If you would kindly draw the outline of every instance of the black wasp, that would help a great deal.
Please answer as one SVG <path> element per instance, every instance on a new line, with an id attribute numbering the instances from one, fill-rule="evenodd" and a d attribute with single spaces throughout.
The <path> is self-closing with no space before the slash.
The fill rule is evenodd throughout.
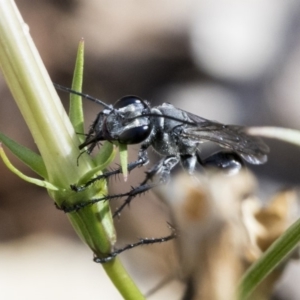
<path id="1" fill-rule="evenodd" d="M 251 164 L 262 164 L 266 162 L 269 148 L 260 138 L 249 135 L 246 127 L 233 125 L 226 125 L 209 120 L 180 109 L 168 103 L 153 107 L 146 101 L 136 96 L 126 96 L 121 98 L 112 106 L 92 97 L 55 84 L 55 88 L 79 95 L 102 105 L 104 109 L 98 114 L 89 131 L 85 140 L 78 148 L 82 149 L 86 148 L 89 155 L 100 141 L 110 141 L 128 145 L 133 144 L 141 144 L 137 160 L 128 165 L 129 172 L 137 167 L 149 163 L 147 150 L 150 146 L 163 158 L 147 172 L 145 180 L 137 187 L 126 193 L 118 195 L 108 195 L 103 198 L 88 201 L 70 208 L 63 208 L 65 212 L 70 212 L 100 201 L 123 197 L 128 197 L 113 215 L 119 215 L 122 210 L 133 198 L 157 185 L 166 183 L 169 179 L 171 170 L 180 162 L 183 167 L 188 173 L 193 174 L 197 163 L 205 167 L 217 167 L 226 171 L 238 171 L 244 165 L 243 159 Z M 106 262 L 125 250 L 144 244 L 151 244 L 168 240 L 176 236 L 175 232 L 168 237 L 156 239 L 141 239 L 138 243 L 129 245 L 112 253 L 106 259 L 96 258 L 97 262 Z M 205 159 L 201 158 L 201 145 L 205 142 L 214 142 L 227 150 L 215 153 Z M 89 181 L 83 186 L 71 186 L 74 191 L 81 191 L 97 180 L 121 173 L 121 168 L 99 176 Z"/>
<path id="2" fill-rule="evenodd" d="M 148 163 L 147 149 L 151 146 L 156 152 L 164 157 L 161 161 L 160 168 L 155 171 L 160 174 L 168 173 L 172 168 L 180 162 L 184 168 L 191 174 L 193 173 L 197 162 L 204 166 L 211 165 L 226 169 L 237 168 L 241 168 L 242 162 L 238 155 L 251 164 L 261 164 L 267 161 L 268 146 L 259 138 L 248 135 L 245 127 L 233 125 L 226 125 L 208 120 L 175 107 L 168 103 L 163 103 L 162 105 L 150 108 L 150 103 L 136 96 L 125 96 L 120 99 L 111 107 L 105 109 L 98 114 L 96 119 L 92 125 L 84 143 L 79 146 L 80 150 L 89 145 L 88 152 L 90 153 L 99 141 L 118 141 L 119 143 L 128 145 L 142 143 L 136 164 L 141 165 Z M 214 142 L 221 146 L 230 150 L 216 153 L 203 160 L 200 155 L 200 144 L 208 141 Z"/>
<path id="3" fill-rule="evenodd" d="M 54 85 L 59 89 L 77 94 L 104 106 L 104 110 L 99 113 L 90 128 L 85 141 L 78 147 L 82 149 L 88 147 L 87 151 L 89 155 L 100 141 L 116 141 L 122 144 L 141 144 L 137 161 L 129 164 L 127 168 L 130 172 L 133 168 L 149 163 L 147 150 L 150 146 L 163 157 L 159 162 L 146 172 L 146 177 L 140 186 L 122 196 L 129 196 L 122 206 L 116 211 L 115 215 L 119 214 L 124 207 L 137 195 L 146 191 L 158 184 L 166 183 L 169 179 L 171 170 L 180 162 L 183 167 L 189 174 L 193 174 L 197 163 L 205 167 L 217 167 L 226 171 L 238 171 L 244 165 L 243 160 L 251 164 L 262 164 L 266 162 L 269 148 L 260 138 L 249 135 L 246 127 L 234 125 L 226 125 L 200 117 L 189 112 L 180 109 L 168 103 L 153 107 L 146 101 L 136 96 L 126 96 L 121 98 L 113 105 L 109 105 L 88 95 L 77 92 L 61 86 Z M 205 159 L 201 158 L 201 144 L 211 141 L 228 150 L 215 153 Z M 73 190 L 80 191 L 99 179 L 120 173 L 119 169 L 100 176 L 91 180 L 81 187 L 72 186 Z M 157 182 L 151 185 L 147 182 L 158 176 Z M 120 195 L 107 196 L 106 200 L 113 198 L 120 197 Z"/>

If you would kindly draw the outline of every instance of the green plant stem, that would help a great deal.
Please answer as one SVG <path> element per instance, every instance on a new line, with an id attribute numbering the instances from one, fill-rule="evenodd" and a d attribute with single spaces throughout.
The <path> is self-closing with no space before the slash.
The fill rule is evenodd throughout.
<path id="1" fill-rule="evenodd" d="M 122 264 L 121 265 L 120 261 L 118 257 L 112 261 L 105 264 L 103 266 L 110 278 L 114 278 L 115 279 L 114 284 L 118 287 L 119 291 L 124 298 L 124 299 L 129 300 L 141 300 L 146 298 L 140 293 L 141 292 L 137 293 L 136 289 L 137 289 L 135 284 L 132 280 L 128 275 Z"/>
<path id="2" fill-rule="evenodd" d="M 29 27 L 22 19 L 13 1 L 1 0 L 0 5 L 0 53 L 1 67 L 5 78 L 20 110 L 30 130 L 42 156 L 48 173 L 48 179 L 58 186 L 63 186 L 70 182 L 76 182 L 79 173 L 88 171 L 91 167 L 85 158 L 82 159 L 79 168 L 74 163 L 78 156 L 78 141 L 75 132 L 61 103 L 29 33 Z M 61 168 L 62 164 L 66 167 Z"/>
<path id="3" fill-rule="evenodd" d="M 28 27 L 23 20 L 13 0 L 0 0 L 0 65 L 5 78 L 19 108 L 31 132 L 43 159 L 47 173 L 47 181 L 60 189 L 58 194 L 48 192 L 58 204 L 70 195 L 78 196 L 69 189 L 69 184 L 76 182 L 94 167 L 92 160 L 86 155 L 81 157 L 80 166 L 76 164 L 79 153 L 78 148 L 79 141 L 57 94 L 35 46 L 30 36 Z M 108 207 L 108 203 L 99 203 L 90 209 L 86 207 L 77 213 L 67 214 L 78 234 L 95 252 L 105 253 L 101 247 L 114 242 L 113 233 L 110 228 L 104 229 L 112 225 L 110 213 L 100 214 Z M 145 299 L 118 260 L 116 260 L 103 266 L 117 288 L 125 299 Z M 103 230 L 110 235 L 105 243 L 101 242 Z M 99 284 L 99 299 L 102 298 L 101 287 Z M 99 222 L 104 218 L 104 224 Z M 92 229 L 87 228 L 92 225 Z M 105 223 L 109 223 L 107 227 Z"/>

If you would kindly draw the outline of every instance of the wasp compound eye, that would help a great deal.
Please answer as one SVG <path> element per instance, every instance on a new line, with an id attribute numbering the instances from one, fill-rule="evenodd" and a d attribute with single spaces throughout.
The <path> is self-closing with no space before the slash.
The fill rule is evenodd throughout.
<path id="1" fill-rule="evenodd" d="M 142 142 L 150 135 L 152 128 L 152 126 L 148 125 L 141 125 L 143 126 L 139 126 L 131 128 L 124 130 L 122 134 L 119 137 L 118 141 L 122 144 L 137 144 Z"/>
<path id="2" fill-rule="evenodd" d="M 136 96 L 130 95 L 126 96 L 125 96 L 116 101 L 115 105 L 114 103 L 114 108 L 117 109 L 123 108 L 128 106 L 131 105 L 135 105 L 144 104 L 143 100 L 140 98 Z M 146 105 L 145 106 L 146 108 Z"/>
<path id="3" fill-rule="evenodd" d="M 114 106 L 114 110 L 109 118 L 107 124 L 112 125 L 116 123 L 117 118 L 119 118 L 121 125 L 122 125 L 115 136 L 120 144 L 137 144 L 143 142 L 149 136 L 151 132 L 153 127 L 150 121 L 149 117 L 143 117 L 144 112 L 149 109 L 147 103 L 140 98 L 136 96 L 129 95 L 123 97 L 116 102 Z M 118 114 L 115 113 L 118 112 Z"/>

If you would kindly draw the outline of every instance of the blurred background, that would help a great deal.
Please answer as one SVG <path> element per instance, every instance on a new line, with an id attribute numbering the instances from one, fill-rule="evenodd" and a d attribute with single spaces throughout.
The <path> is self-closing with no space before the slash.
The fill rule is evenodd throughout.
<path id="1" fill-rule="evenodd" d="M 154 106 L 164 102 L 169 102 L 180 108 L 219 122 L 251 126 L 262 125 L 300 128 L 300 2 L 291 0 L 279 1 L 264 0 L 224 1 L 207 0 L 139 1 L 135 0 L 93 1 L 17 0 L 17 4 L 30 31 L 53 82 L 70 87 L 78 43 L 83 36 L 85 43 L 85 59 L 84 92 L 111 104 L 124 95 L 134 94 L 148 100 Z M 65 299 L 66 295 L 71 299 L 90 298 L 99 299 L 121 299 L 99 265 L 93 264 L 91 251 L 78 239 L 63 213 L 55 209 L 53 203 L 44 190 L 24 182 L 8 171 L 0 161 L 0 294 L 2 299 Z M 166 210 L 150 191 L 145 197 L 137 198 L 116 223 L 118 232 L 118 246 L 136 241 L 138 237 L 160 237 L 168 234 Z M 268 163 L 262 166 L 250 167 L 259 178 L 259 194 L 265 201 L 278 190 L 288 186 L 297 186 L 300 175 L 299 148 L 279 142 L 267 140 L 271 150 Z M 176 256 L 172 243 L 155 246 L 141 247 L 123 254 L 120 258 L 145 293 L 172 272 L 172 256 Z M 36 149 L 31 137 L 0 73 L 0 130 L 23 145 Z M 292 283 L 294 277 L 300 275 L 300 270 L 297 262 L 290 265 L 277 290 L 280 299 L 300 299 L 300 287 Z M 175 281 L 153 295 L 153 299 L 180 299 L 184 285 Z M 111 193 L 116 193 L 140 182 L 145 168 L 130 173 L 130 182 L 124 185 L 121 177 L 110 181 Z M 87 101 L 84 104 L 87 130 L 101 108 Z M 132 146 L 130 150 L 130 160 L 136 159 L 138 146 Z M 27 174 L 32 175 L 22 164 L 12 158 L 16 166 Z M 68 95 L 60 93 L 64 106 L 68 108 Z M 158 159 L 152 152 L 151 163 Z"/>

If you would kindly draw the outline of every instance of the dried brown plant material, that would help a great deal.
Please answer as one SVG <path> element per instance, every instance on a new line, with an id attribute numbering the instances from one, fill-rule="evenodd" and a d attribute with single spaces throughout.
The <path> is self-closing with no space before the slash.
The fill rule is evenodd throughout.
<path id="1" fill-rule="evenodd" d="M 242 275 L 251 264 L 256 261 L 275 239 L 282 234 L 295 219 L 296 196 L 294 191 L 285 191 L 278 194 L 265 208 L 255 195 L 256 185 L 256 178 L 248 171 L 243 171 L 236 174 L 229 175 L 219 172 L 211 171 L 204 175 L 189 176 L 183 173 L 174 178 L 170 184 L 161 188 L 158 192 L 161 197 L 169 207 L 173 225 L 178 229 L 177 247 L 179 258 L 181 277 L 188 284 L 184 299 L 197 300 L 195 299 L 217 300 L 236 299 L 236 287 Z M 252 299 L 268 299 L 275 283 L 281 273 L 282 268 L 272 273 L 259 287 Z"/>

